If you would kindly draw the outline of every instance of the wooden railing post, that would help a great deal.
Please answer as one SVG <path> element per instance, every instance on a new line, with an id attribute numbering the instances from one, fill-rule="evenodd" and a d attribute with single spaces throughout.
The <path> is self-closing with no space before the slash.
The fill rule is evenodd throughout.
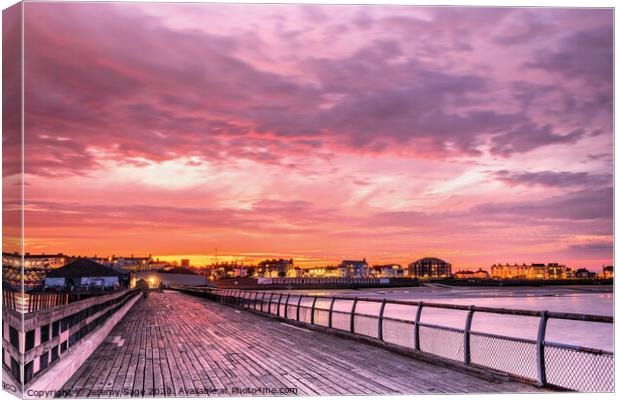
<path id="1" fill-rule="evenodd" d="M 464 360 L 465 364 L 471 364 L 471 342 L 470 337 L 471 339 L 471 329 L 473 317 L 475 311 L 473 305 L 472 305 L 467 315 L 465 323 L 464 334 Z"/>
<path id="2" fill-rule="evenodd" d="M 378 338 L 379 340 L 383 340 L 383 317 L 386 305 L 386 299 L 383 299 L 379 313 L 378 320 Z"/>
<path id="3" fill-rule="evenodd" d="M 546 376 L 545 355 L 544 353 L 546 329 L 548 318 L 547 311 L 542 311 L 540 318 L 537 339 L 536 345 L 538 381 L 538 385 L 542 387 L 546 385 L 547 381 Z"/>
<path id="4" fill-rule="evenodd" d="M 330 303 L 328 319 L 328 327 L 331 328 L 332 328 L 333 324 L 333 312 L 334 304 L 336 299 L 334 298 L 332 298 Z"/>
<path id="5" fill-rule="evenodd" d="M 312 303 L 311 310 L 311 317 L 310 321 L 311 325 L 314 325 L 314 321 L 315 319 L 314 315 L 317 298 L 316 296 L 315 296 Z"/>
<path id="6" fill-rule="evenodd" d="M 358 299 L 359 298 L 355 297 L 352 305 L 350 323 L 350 331 L 351 333 L 355 333 L 355 312 L 358 300 Z"/>
<path id="7" fill-rule="evenodd" d="M 420 301 L 417 308 L 415 323 L 414 329 L 415 331 L 415 350 L 420 350 L 420 324 L 423 305 L 423 301 Z"/>

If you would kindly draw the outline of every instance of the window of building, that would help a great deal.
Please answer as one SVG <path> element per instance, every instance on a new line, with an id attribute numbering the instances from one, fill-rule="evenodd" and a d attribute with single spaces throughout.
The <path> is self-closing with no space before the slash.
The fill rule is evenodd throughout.
<path id="1" fill-rule="evenodd" d="M 67 350 L 67 341 L 65 341 L 60 344 L 60 352 L 63 353 Z"/>
<path id="2" fill-rule="evenodd" d="M 59 335 L 60 325 L 60 321 L 56 321 L 52 323 L 52 337 L 54 338 L 58 336 Z"/>
<path id="3" fill-rule="evenodd" d="M 25 384 L 29 382 L 32 378 L 33 374 L 33 361 L 31 361 L 24 366 L 24 382 Z"/>
<path id="4" fill-rule="evenodd" d="M 52 362 L 56 361 L 59 357 L 59 352 L 58 354 L 59 348 L 59 346 L 56 346 L 52 348 L 50 352 L 51 354 L 51 362 Z"/>
<path id="5" fill-rule="evenodd" d="M 26 332 L 25 341 L 25 350 L 26 352 L 34 348 L 35 336 L 35 331 L 33 330 Z"/>
<path id="6" fill-rule="evenodd" d="M 44 343 L 48 341 L 49 339 L 50 330 L 50 326 L 49 324 L 41 327 L 41 343 Z"/>
<path id="7" fill-rule="evenodd" d="M 11 344 L 11 345 L 17 349 L 19 349 L 19 334 L 17 330 L 18 329 L 12 328 L 14 327 L 9 326 L 9 340 Z"/>
<path id="8" fill-rule="evenodd" d="M 42 371 L 48 367 L 49 361 L 49 356 L 47 352 L 40 356 L 40 366 L 39 371 Z"/>
<path id="9" fill-rule="evenodd" d="M 11 367 L 10 365 L 11 370 L 11 374 L 16 380 L 20 381 L 20 366 L 17 360 L 15 360 L 12 356 L 11 359 Z"/>
<path id="10" fill-rule="evenodd" d="M 60 330 L 61 332 L 65 332 L 69 327 L 69 322 L 71 317 L 69 316 L 70 317 L 66 317 L 61 320 L 61 325 Z"/>

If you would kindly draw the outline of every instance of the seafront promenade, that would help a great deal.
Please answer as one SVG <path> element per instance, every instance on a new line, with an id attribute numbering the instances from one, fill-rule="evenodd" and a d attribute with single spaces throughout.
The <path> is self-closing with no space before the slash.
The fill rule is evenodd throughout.
<path id="1" fill-rule="evenodd" d="M 178 292 L 152 292 L 147 299 L 140 299 L 95 351 L 62 388 L 66 396 L 85 397 L 148 396 L 237 395 L 297 395 L 463 393 L 531 392 L 543 390 L 530 385 L 504 378 L 471 374 L 427 362 L 357 341 L 304 328 L 233 308 L 216 302 Z"/>

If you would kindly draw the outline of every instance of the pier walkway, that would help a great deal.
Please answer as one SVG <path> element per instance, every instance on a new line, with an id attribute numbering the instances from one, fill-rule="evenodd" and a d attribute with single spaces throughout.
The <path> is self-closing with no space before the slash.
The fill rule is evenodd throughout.
<path id="1" fill-rule="evenodd" d="M 509 392 L 528 392 L 541 390 L 527 384 L 507 381 L 490 381 L 455 370 L 439 366 L 356 341 L 316 331 L 308 330 L 200 298 L 177 292 L 163 291 L 139 300 L 104 341 L 62 388 L 66 396 L 84 397 L 234 395 L 296 395 L 383 394 Z"/>

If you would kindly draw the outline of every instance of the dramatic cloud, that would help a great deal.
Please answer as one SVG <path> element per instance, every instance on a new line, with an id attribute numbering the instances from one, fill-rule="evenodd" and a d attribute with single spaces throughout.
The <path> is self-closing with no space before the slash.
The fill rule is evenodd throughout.
<path id="1" fill-rule="evenodd" d="M 27 3 L 25 17 L 25 133 L 26 225 L 32 251 L 185 254 L 206 254 L 216 247 L 237 254 L 295 254 L 329 263 L 343 256 L 366 256 L 373 261 L 404 261 L 431 252 L 472 267 L 509 253 L 516 262 L 531 254 L 545 254 L 560 262 L 600 265 L 605 257 L 579 257 L 576 245 L 609 241 L 612 213 L 609 156 L 612 140 L 612 10 L 560 9 L 260 5 L 247 12 L 247 5 L 221 4 Z M 5 157 L 4 176 L 19 176 L 19 157 Z M 19 145 L 18 136 L 4 146 Z"/>
<path id="2" fill-rule="evenodd" d="M 524 64 L 530 67 L 543 69 L 553 73 L 557 72 L 570 79 L 579 78 L 605 86 L 609 86 L 612 82 L 613 38 L 613 29 L 611 24 L 604 26 L 571 33 L 560 42 L 559 48 L 551 52 L 541 51 L 536 53 L 534 61 Z"/>
<path id="3" fill-rule="evenodd" d="M 563 172 L 545 171 L 535 172 L 515 171 L 501 170 L 492 173 L 497 179 L 511 186 L 518 185 L 538 185 L 552 187 L 596 187 L 605 186 L 611 184 L 613 180 L 611 175 L 599 175 L 586 172 Z"/>

